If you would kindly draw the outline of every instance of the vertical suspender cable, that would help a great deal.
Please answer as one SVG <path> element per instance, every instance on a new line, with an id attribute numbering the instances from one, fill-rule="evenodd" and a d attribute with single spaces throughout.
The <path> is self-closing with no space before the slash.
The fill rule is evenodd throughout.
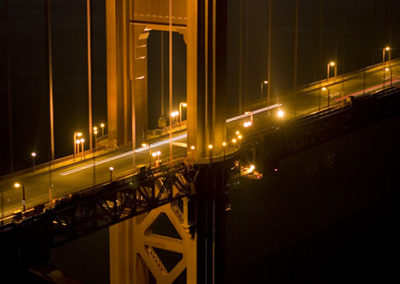
<path id="1" fill-rule="evenodd" d="M 298 0 L 295 0 L 295 8 L 294 27 L 294 74 L 293 89 L 295 90 L 297 87 L 297 80 L 298 62 Z"/>
<path id="2" fill-rule="evenodd" d="M 243 0 L 239 0 L 239 57 L 238 84 L 238 109 L 239 113 L 242 113 L 242 54 L 243 42 L 242 44 L 243 38 L 243 9 L 242 4 Z"/>
<path id="3" fill-rule="evenodd" d="M 164 33 L 165 32 L 161 31 L 161 67 L 160 65 L 161 69 L 161 117 L 165 117 L 165 113 L 164 98 Z"/>
<path id="4" fill-rule="evenodd" d="M 271 87 L 271 63 L 272 57 L 271 59 L 272 45 L 272 11 L 273 5 L 272 1 L 274 0 L 269 0 L 269 9 L 268 28 L 268 79 L 267 90 L 268 94 L 267 95 L 267 104 L 270 105 Z"/>
<path id="5" fill-rule="evenodd" d="M 90 4 L 90 0 L 86 0 L 87 20 L 87 53 L 88 75 L 88 107 L 89 135 L 89 142 L 90 150 L 94 149 L 93 148 L 93 143 L 92 122 L 92 83 L 91 62 L 91 21 Z"/>
<path id="6" fill-rule="evenodd" d="M 5 23 L 6 47 L 7 69 L 7 77 L 8 99 L 8 133 L 9 139 L 10 167 L 10 171 L 13 172 L 14 168 L 14 158 L 13 139 L 12 116 L 12 96 L 11 73 L 11 61 L 10 42 L 9 21 L 9 17 L 8 0 L 5 0 L 5 15 L 4 19 Z"/>
<path id="7" fill-rule="evenodd" d="M 172 111 L 173 95 L 173 73 L 172 75 L 173 69 L 173 52 L 172 47 L 173 49 L 172 38 L 173 34 L 172 33 L 172 0 L 169 0 L 169 123 L 170 127 L 169 136 L 169 141 L 170 139 L 169 146 L 170 160 L 171 162 L 173 157 L 172 148 L 172 119 L 171 115 Z"/>
<path id="8" fill-rule="evenodd" d="M 48 77 L 49 85 L 49 104 L 50 110 L 49 108 L 50 114 L 50 137 L 51 157 L 51 161 L 54 160 L 54 151 L 55 153 L 54 146 L 54 116 L 53 93 L 53 81 L 52 54 L 51 31 L 51 13 L 50 0 L 46 0 L 47 3 L 46 8 L 46 19 L 47 17 L 46 26 L 47 33 L 48 63 L 48 73 L 49 79 Z"/>

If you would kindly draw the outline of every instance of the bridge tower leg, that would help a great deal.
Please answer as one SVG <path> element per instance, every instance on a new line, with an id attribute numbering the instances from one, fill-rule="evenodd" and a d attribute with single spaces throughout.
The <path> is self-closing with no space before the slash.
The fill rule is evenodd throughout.
<path id="1" fill-rule="evenodd" d="M 187 199 L 184 199 L 182 205 L 176 204 L 167 204 L 151 211 L 151 212 L 128 220 L 121 223 L 110 228 L 110 271 L 111 283 L 155 283 L 160 283 L 171 284 L 178 278 L 182 279 L 180 283 L 196 283 L 196 274 L 197 265 L 196 256 L 196 235 L 190 234 L 187 224 L 188 224 Z"/>
<path id="2" fill-rule="evenodd" d="M 226 43 L 227 0 L 173 0 L 173 31 L 183 33 L 187 48 L 187 87 L 188 117 L 187 122 L 188 146 L 195 146 L 196 151 L 190 154 L 194 159 L 200 177 L 196 183 L 196 198 L 190 202 L 196 204 L 181 207 L 195 212 L 197 228 L 193 234 L 189 234 L 187 228 L 189 215 L 183 212 L 183 220 L 175 205 L 166 205 L 150 212 L 146 215 L 133 218 L 110 228 L 110 253 L 111 283 L 138 283 L 147 283 L 154 277 L 158 283 L 172 283 L 186 267 L 187 283 L 223 283 L 221 269 L 223 252 L 224 232 L 224 206 L 225 182 L 223 172 L 224 167 L 217 164 L 208 164 L 209 157 L 222 154 L 222 143 L 225 139 L 226 61 Z M 110 143 L 115 146 L 131 144 L 135 147 L 143 138 L 143 131 L 147 129 L 147 38 L 150 30 L 168 31 L 168 1 L 148 0 L 106 0 L 107 36 L 108 129 Z M 160 218 L 164 218 L 164 224 L 170 224 L 178 234 L 175 238 L 159 233 L 153 233 L 153 225 Z M 180 261 L 170 270 L 160 256 L 167 250 L 181 256 Z M 207 148 L 210 143 L 214 146 L 212 152 Z"/>

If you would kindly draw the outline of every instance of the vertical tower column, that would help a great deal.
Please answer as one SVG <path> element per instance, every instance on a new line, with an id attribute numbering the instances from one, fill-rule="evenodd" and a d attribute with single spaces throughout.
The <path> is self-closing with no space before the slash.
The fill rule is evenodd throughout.
<path id="1" fill-rule="evenodd" d="M 188 145 L 194 145 L 196 149 L 195 155 L 196 159 L 207 158 L 209 154 L 208 145 L 213 144 L 213 153 L 218 155 L 222 150 L 222 142 L 225 138 L 225 112 L 226 90 L 226 56 L 227 36 L 226 32 L 227 10 L 227 0 L 197 0 L 197 34 L 196 39 L 197 43 L 196 58 L 197 67 L 196 84 L 196 92 L 188 90 L 188 120 L 187 124 L 188 138 Z M 188 49 L 188 62 L 192 59 Z M 188 65 L 188 76 L 191 71 Z"/>
<path id="2" fill-rule="evenodd" d="M 121 145 L 125 145 L 129 143 L 132 124 L 130 117 L 132 115 L 131 106 L 132 95 L 131 94 L 131 82 L 128 73 L 130 59 L 129 46 L 129 1 L 124 1 L 106 0 L 106 28 L 107 50 L 107 99 L 108 133 L 109 143 L 114 147 Z"/>

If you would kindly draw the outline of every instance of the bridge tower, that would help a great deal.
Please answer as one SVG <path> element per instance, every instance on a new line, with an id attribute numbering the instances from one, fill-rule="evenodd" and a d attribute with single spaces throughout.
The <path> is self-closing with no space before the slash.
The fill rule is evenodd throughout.
<path id="1" fill-rule="evenodd" d="M 210 155 L 220 155 L 222 151 L 222 143 L 225 139 L 226 60 L 226 24 L 227 0 L 106 0 L 107 60 L 107 91 L 109 138 L 111 145 L 140 145 L 144 138 L 144 133 L 147 129 L 147 119 L 148 55 L 147 40 L 151 30 L 178 32 L 183 35 L 187 50 L 187 145 L 195 147 L 195 151 L 189 154 L 194 159 L 200 178 L 195 184 L 197 195 L 196 206 L 192 206 L 190 200 L 184 200 L 182 206 L 166 205 L 145 215 L 133 218 L 110 228 L 110 253 L 111 283 L 150 283 L 152 277 L 159 283 L 172 283 L 185 270 L 187 283 L 211 283 L 215 278 L 215 267 L 219 262 L 216 258 L 215 248 L 216 240 L 222 240 L 223 232 L 215 223 L 222 224 L 221 214 L 224 202 L 225 177 L 222 164 L 208 164 Z M 160 250 L 169 248 L 169 253 L 177 255 L 180 261 L 169 271 L 161 259 Z M 160 218 L 164 220 L 164 224 L 172 225 L 175 237 L 154 233 L 152 227 Z M 190 232 L 191 219 L 189 215 L 194 209 L 197 220 L 197 229 Z M 213 145 L 212 154 L 208 148 L 209 143 Z"/>

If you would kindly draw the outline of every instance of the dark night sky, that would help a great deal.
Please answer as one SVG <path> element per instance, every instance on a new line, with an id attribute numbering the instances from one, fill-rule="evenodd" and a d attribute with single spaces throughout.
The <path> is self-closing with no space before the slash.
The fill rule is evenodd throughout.
<path id="1" fill-rule="evenodd" d="M 44 0 L 0 0 L 0 130 L 2 137 L 0 156 L 1 173 L 9 172 L 9 134 L 8 121 L 7 46 L 10 46 L 10 76 L 11 80 L 13 149 L 16 169 L 30 166 L 29 153 L 34 150 L 38 152 L 38 161 L 47 161 L 49 150 L 48 89 L 45 33 Z M 394 48 L 392 58 L 397 57 L 400 44 L 400 2 L 392 0 L 300 0 L 299 5 L 298 86 L 321 79 L 326 75 L 326 62 L 337 59 L 339 74 L 380 62 L 383 47 L 389 44 Z M 72 152 L 71 140 L 74 130 L 87 131 L 87 77 L 85 0 L 58 0 L 52 1 L 52 24 L 53 42 L 55 119 L 55 149 L 58 157 Z M 228 105 L 236 108 L 239 91 L 239 58 L 243 59 L 242 72 L 242 90 L 244 101 L 258 98 L 260 90 L 260 82 L 267 78 L 268 1 L 243 1 L 240 9 L 239 0 L 230 0 L 228 7 Z M 271 92 L 276 94 L 293 89 L 294 4 L 294 0 L 274 0 L 272 26 Z M 92 1 L 93 56 L 93 122 L 106 121 L 105 1 Z M 150 100 L 159 101 L 159 33 L 152 32 L 149 42 L 149 71 L 149 84 Z M 176 96 L 175 104 L 184 99 L 179 98 L 185 87 L 184 74 L 180 66 L 174 71 Z M 184 66 L 184 52 L 182 40 L 176 39 L 174 43 L 176 60 L 174 64 Z M 242 13 L 242 53 L 239 55 L 239 14 Z M 151 111 L 150 122 L 158 118 L 160 108 L 157 104 Z M 6 20 L 5 6 L 8 1 L 8 26 Z M 5 40 L 8 27 L 9 41 Z"/>

